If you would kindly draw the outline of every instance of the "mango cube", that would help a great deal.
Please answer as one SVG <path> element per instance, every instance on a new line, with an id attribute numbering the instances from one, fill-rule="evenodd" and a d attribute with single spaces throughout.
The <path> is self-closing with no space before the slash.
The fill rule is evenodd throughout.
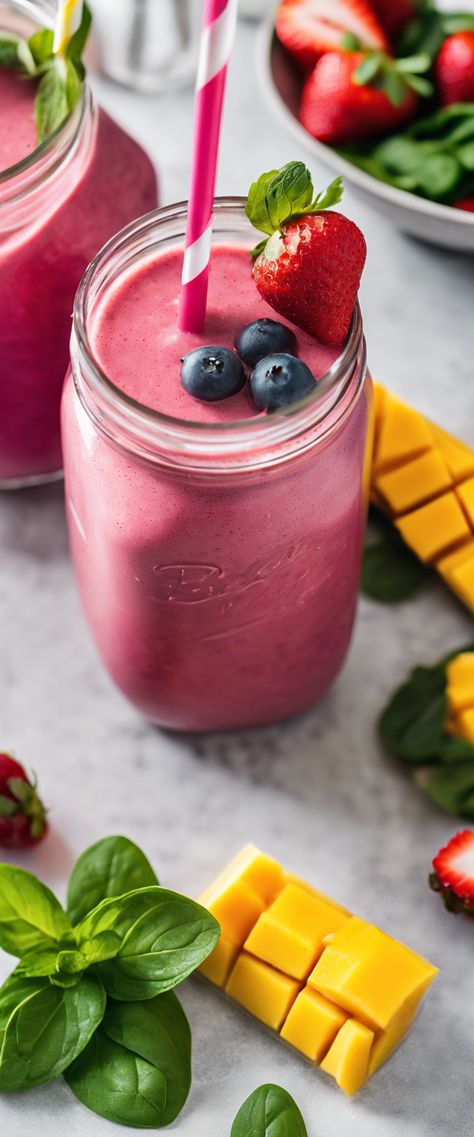
<path id="1" fill-rule="evenodd" d="M 435 445 L 444 459 L 454 482 L 461 481 L 474 475 L 474 452 L 462 443 L 434 424 L 430 423 L 430 427 Z"/>
<path id="2" fill-rule="evenodd" d="M 474 707 L 474 652 L 466 652 L 458 655 L 449 662 L 446 668 L 447 690 L 449 713 L 453 717 L 461 711 Z"/>
<path id="3" fill-rule="evenodd" d="M 396 526 L 405 541 L 423 562 L 432 562 L 450 547 L 460 543 L 469 537 L 470 533 L 464 513 L 454 492 L 450 492 L 397 520 Z"/>
<path id="4" fill-rule="evenodd" d="M 466 481 L 465 481 L 457 487 L 457 494 L 465 511 L 469 522 L 474 530 L 474 477 L 473 477 Z"/>
<path id="5" fill-rule="evenodd" d="M 254 845 L 248 844 L 228 867 L 200 897 L 200 903 L 210 911 L 220 923 L 223 934 L 241 947 L 250 930 L 265 907 L 275 896 L 283 885 L 284 878 L 281 866 L 271 858 L 257 849 Z"/>
<path id="6" fill-rule="evenodd" d="M 306 987 L 297 997 L 281 1030 L 281 1037 L 314 1062 L 320 1063 L 328 1050 L 346 1019 L 346 1014 L 338 1007 L 313 991 Z"/>
<path id="7" fill-rule="evenodd" d="M 453 590 L 466 605 L 470 610 L 474 612 L 474 554 L 469 557 L 464 558 L 459 562 L 457 566 L 450 569 L 449 574 L 443 574 Z"/>
<path id="8" fill-rule="evenodd" d="M 237 961 L 226 985 L 227 994 L 265 1024 L 275 1030 L 279 1031 L 299 991 L 298 983 L 266 964 L 242 952 Z"/>
<path id="9" fill-rule="evenodd" d="M 229 975 L 237 957 L 239 949 L 238 946 L 221 934 L 220 940 L 213 951 L 201 965 L 200 968 L 201 973 L 211 982 L 221 987 L 225 986 Z"/>
<path id="10" fill-rule="evenodd" d="M 321 1069 L 332 1076 L 343 1091 L 351 1096 L 361 1088 L 368 1077 L 370 1053 L 374 1040 L 374 1034 L 368 1027 L 353 1019 L 349 1019 L 343 1025 L 321 1065 Z"/>
<path id="11" fill-rule="evenodd" d="M 322 949 L 324 937 L 330 932 L 337 930 L 349 917 L 324 899 L 315 895 L 295 884 L 287 884 L 268 910 L 260 917 L 245 944 L 246 950 L 297 979 L 303 979 L 308 975 Z"/>
<path id="12" fill-rule="evenodd" d="M 458 716 L 458 734 L 467 741 L 474 745 L 474 707 L 464 711 Z"/>
<path id="13" fill-rule="evenodd" d="M 379 423 L 375 448 L 374 471 L 377 474 L 393 469 L 433 447 L 432 437 L 428 424 L 422 415 L 387 392 L 387 396 Z"/>
<path id="14" fill-rule="evenodd" d="M 375 478 L 375 487 L 385 500 L 392 513 L 397 516 L 408 512 L 451 488 L 451 478 L 442 457 L 434 449 L 402 466 Z"/>

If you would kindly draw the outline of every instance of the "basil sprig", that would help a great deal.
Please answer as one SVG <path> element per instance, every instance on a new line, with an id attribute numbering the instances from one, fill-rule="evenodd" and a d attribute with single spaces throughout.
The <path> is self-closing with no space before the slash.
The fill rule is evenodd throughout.
<path id="1" fill-rule="evenodd" d="M 0 989 L 0 1092 L 25 1090 L 49 1081 L 63 1073 L 76 1096 L 93 1111 L 116 1122 L 137 1127 L 160 1127 L 173 1121 L 185 1104 L 191 1081 L 191 1042 L 186 1016 L 172 990 L 212 952 L 220 935 L 219 925 L 206 909 L 184 896 L 162 888 L 142 851 L 124 837 L 109 837 L 91 847 L 79 858 L 69 881 L 67 914 L 48 888 L 27 871 L 7 865 L 0 865 L 0 947 L 19 958 L 19 964 Z"/>
<path id="2" fill-rule="evenodd" d="M 249 1096 L 240 1109 L 235 1119 L 231 1132 L 231 1137 L 307 1137 L 307 1130 L 301 1113 L 293 1098 L 286 1090 L 276 1084 L 267 1084 L 259 1087 Z"/>
<path id="3" fill-rule="evenodd" d="M 390 754 L 417 771 L 417 781 L 433 802 L 448 812 L 474 821 L 474 746 L 467 741 L 448 732 L 446 726 L 448 711 L 446 667 L 450 660 L 462 652 L 474 651 L 474 644 L 453 651 L 432 667 L 416 667 L 405 683 L 394 693 L 380 719 L 380 734 L 385 746 Z"/>
<path id="4" fill-rule="evenodd" d="M 8 32 L 0 30 L 0 67 L 18 68 L 26 78 L 37 80 L 35 103 L 35 117 L 39 144 L 60 126 L 74 109 L 80 99 L 85 72 L 82 57 L 90 30 L 92 18 L 88 5 L 84 4 L 81 25 L 66 46 L 64 53 L 54 53 L 54 32 L 48 28 L 38 30 L 27 40 L 14 36 Z"/>

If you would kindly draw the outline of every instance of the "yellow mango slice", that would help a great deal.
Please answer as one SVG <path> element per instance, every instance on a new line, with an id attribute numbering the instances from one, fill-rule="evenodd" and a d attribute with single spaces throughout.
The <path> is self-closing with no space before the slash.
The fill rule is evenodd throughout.
<path id="1" fill-rule="evenodd" d="M 449 662 L 446 668 L 448 708 L 450 716 L 456 716 L 459 712 L 474 706 L 474 652 L 461 653 Z"/>
<path id="2" fill-rule="evenodd" d="M 472 612 L 474 609 L 474 554 L 468 557 L 459 562 L 457 566 L 450 569 L 448 573 L 442 573 L 453 590 Z"/>
<path id="3" fill-rule="evenodd" d="M 471 535 L 464 513 L 454 492 L 445 494 L 426 505 L 397 520 L 396 526 L 405 541 L 423 562 L 432 562 L 450 547 L 460 543 Z"/>
<path id="4" fill-rule="evenodd" d="M 262 1022 L 273 1029 L 279 1031 L 300 989 L 298 983 L 266 964 L 242 952 L 237 960 L 226 986 L 226 993 Z"/>
<path id="5" fill-rule="evenodd" d="M 462 483 L 457 487 L 457 494 L 465 511 L 469 522 L 474 530 L 474 477 Z"/>
<path id="6" fill-rule="evenodd" d="M 223 934 L 241 947 L 263 909 L 272 901 L 284 884 L 284 874 L 280 864 L 259 850 L 250 843 L 238 854 L 224 871 L 200 897 L 200 903 L 210 911 L 220 923 Z"/>
<path id="7" fill-rule="evenodd" d="M 457 733 L 463 738 L 474 745 L 474 708 L 471 708 L 460 713 L 457 720 L 458 726 Z"/>
<path id="8" fill-rule="evenodd" d="M 260 917 L 245 943 L 246 950 L 297 979 L 303 979 L 308 975 L 322 949 L 324 936 L 337 930 L 349 917 L 327 901 L 294 884 L 287 884 L 266 913 Z"/>
<path id="9" fill-rule="evenodd" d="M 393 514 L 399 516 L 417 507 L 452 487 L 452 482 L 449 472 L 440 454 L 432 450 L 396 469 L 375 478 L 375 487 Z"/>
<path id="10" fill-rule="evenodd" d="M 327 1052 L 347 1017 L 342 1010 L 307 987 L 297 997 L 281 1030 L 281 1037 L 310 1059 L 319 1064 Z"/>
<path id="11" fill-rule="evenodd" d="M 421 999 L 437 973 L 436 969 L 425 960 L 377 928 L 354 916 L 335 935 L 323 952 L 308 980 L 309 985 L 341 1007 L 376 1029 L 388 1029 L 395 1018 L 403 1013 L 408 1000 Z"/>
<path id="12" fill-rule="evenodd" d="M 432 448 L 432 438 L 428 424 L 422 415 L 387 392 L 382 415 L 379 420 L 374 459 L 374 473 L 377 475 L 394 468 Z"/>
<path id="13" fill-rule="evenodd" d="M 466 446 L 434 424 L 430 423 L 430 428 L 436 447 L 442 455 L 454 482 L 462 481 L 474 475 L 474 452 Z"/>
<path id="14" fill-rule="evenodd" d="M 370 1052 L 374 1041 L 374 1033 L 366 1026 L 353 1019 L 349 1019 L 344 1023 L 330 1049 L 321 1064 L 321 1069 L 332 1076 L 343 1091 L 351 1096 L 361 1088 L 368 1076 Z"/>
<path id="15" fill-rule="evenodd" d="M 408 1004 L 405 1013 L 399 1017 L 389 1029 L 380 1033 L 376 1038 L 370 1054 L 368 1076 L 372 1076 L 387 1060 L 400 1043 L 407 1033 L 415 1017 L 418 1004 L 418 999 L 414 1008 Z"/>
<path id="16" fill-rule="evenodd" d="M 330 897 L 296 875 L 291 873 L 285 873 L 285 884 L 294 884 L 327 903 L 333 908 L 349 917 L 353 914 L 346 908 Z"/>
<path id="17" fill-rule="evenodd" d="M 220 987 L 224 987 L 239 951 L 239 947 L 226 937 L 222 935 L 216 947 L 210 955 L 200 966 L 199 971 L 211 982 Z"/>

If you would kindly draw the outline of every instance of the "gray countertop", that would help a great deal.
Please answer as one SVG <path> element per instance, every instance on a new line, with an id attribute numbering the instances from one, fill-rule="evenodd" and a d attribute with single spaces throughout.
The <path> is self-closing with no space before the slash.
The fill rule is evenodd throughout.
<path id="1" fill-rule="evenodd" d="M 51 808 L 51 835 L 35 854 L 18 858 L 62 895 L 75 856 L 99 836 L 122 831 L 143 846 L 164 883 L 196 895 L 244 842 L 251 839 L 342 902 L 431 958 L 442 972 L 409 1039 L 356 1100 L 347 1100 L 329 1081 L 195 979 L 186 984 L 182 994 L 194 1033 L 194 1085 L 187 1107 L 172 1130 L 182 1137 L 226 1137 L 240 1102 L 261 1081 L 279 1081 L 294 1094 L 306 1118 L 309 1137 L 467 1137 L 472 1133 L 473 923 L 446 914 L 439 900 L 428 892 L 426 877 L 434 851 L 456 830 L 457 822 L 435 809 L 381 752 L 374 737 L 374 722 L 387 696 L 413 663 L 432 660 L 472 636 L 472 620 L 444 588 L 436 583 L 415 601 L 390 610 L 363 600 L 347 669 L 324 702 L 299 720 L 273 729 L 233 736 L 181 737 L 156 730 L 138 717 L 109 682 L 94 651 L 80 612 L 68 555 L 60 484 L 47 489 L 3 495 L 0 501 L 0 742 L 38 772 L 44 797 Z M 370 249 L 362 296 L 372 371 L 386 384 L 473 444 L 473 260 L 406 239 L 346 190 L 345 209 L 364 229 Z M 251 27 L 242 25 L 230 79 L 219 179 L 220 192 L 244 193 L 256 174 L 302 154 L 264 108 L 254 72 Z M 159 166 L 163 202 L 186 196 L 193 102 L 189 92 L 146 99 L 99 80 L 95 85 L 102 103 L 145 144 Z M 107 1137 L 114 1127 L 81 1108 L 61 1080 L 26 1095 L 0 1099 L 0 1130 L 14 1137 Z M 313 170 L 318 183 L 330 180 L 324 170 Z M 1 957 L 0 973 L 7 974 L 9 960 Z"/>

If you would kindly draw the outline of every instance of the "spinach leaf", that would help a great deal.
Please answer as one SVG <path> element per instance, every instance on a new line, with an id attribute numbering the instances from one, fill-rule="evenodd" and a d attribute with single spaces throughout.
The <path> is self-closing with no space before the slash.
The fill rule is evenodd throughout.
<path id="1" fill-rule="evenodd" d="M 414 669 L 408 679 L 393 695 L 380 720 L 380 731 L 383 742 L 390 753 L 408 764 L 419 765 L 446 762 L 452 763 L 458 759 L 474 760 L 474 747 L 463 740 L 454 738 L 444 729 L 448 712 L 446 689 L 446 664 L 460 652 L 474 650 L 472 645 L 452 652 L 433 667 L 418 667 Z"/>
<path id="2" fill-rule="evenodd" d="M 474 747 L 472 760 L 458 763 L 438 765 L 422 783 L 425 792 L 436 805 L 450 813 L 474 821 Z"/>
<path id="3" fill-rule="evenodd" d="M 164 889 L 148 889 L 147 893 L 154 893 L 149 909 L 136 919 L 125 936 L 119 952 L 112 961 L 99 965 L 99 970 L 108 994 L 115 999 L 128 1001 L 147 999 L 174 988 L 198 967 L 214 948 L 218 942 L 220 930 L 218 923 L 208 911 L 190 899 Z"/>
<path id="4" fill-rule="evenodd" d="M 120 1004 L 109 1001 L 103 1023 L 86 1049 L 68 1070 L 65 1077 L 76 1097 L 94 1112 L 118 1124 L 140 1127 L 160 1128 L 173 1122 L 184 1106 L 191 1085 L 191 1037 L 188 1022 L 176 996 L 170 992 L 143 1003 Z"/>
<path id="5" fill-rule="evenodd" d="M 407 546 L 393 525 L 372 509 L 370 516 L 370 522 L 378 536 L 374 539 L 369 529 L 364 552 L 361 584 L 362 592 L 371 598 L 384 603 L 397 603 L 413 596 L 425 582 L 432 577 L 432 570 L 418 559 Z"/>
<path id="6" fill-rule="evenodd" d="M 236 1117 L 231 1132 L 231 1137 L 307 1137 L 307 1130 L 301 1113 L 294 1100 L 288 1092 L 277 1085 L 267 1084 L 256 1089 L 243 1104 Z"/>
<path id="7" fill-rule="evenodd" d="M 60 942 L 71 937 L 72 930 L 68 917 L 51 891 L 35 877 L 26 870 L 0 863 L 0 947 L 10 954 L 20 957 L 37 948 L 54 947 Z"/>
<path id="8" fill-rule="evenodd" d="M 76 924 L 81 920 L 104 899 L 111 897 L 117 897 L 134 890 L 160 884 L 149 862 L 144 854 L 133 842 L 122 836 L 111 836 L 97 842 L 87 849 L 78 859 L 71 874 L 68 889 L 67 909 L 72 923 Z"/>
<path id="9" fill-rule="evenodd" d="M 47 979 L 43 980 L 40 979 L 32 983 L 31 979 L 22 976 L 17 968 L 6 980 L 0 989 L 0 1048 L 1 1046 L 1 1033 L 4 1029 L 13 1011 L 26 999 L 36 992 L 40 990 L 48 989 L 49 984 Z"/>
<path id="10" fill-rule="evenodd" d="M 85 975 L 76 986 L 68 990 L 50 985 L 41 986 L 19 1004 L 10 1016 L 2 1033 L 0 1056 L 0 1092 L 11 1092 L 25 1090 L 52 1080 L 64 1071 L 78 1056 L 87 1045 L 103 1018 L 106 1001 L 104 989 L 98 979 Z"/>

